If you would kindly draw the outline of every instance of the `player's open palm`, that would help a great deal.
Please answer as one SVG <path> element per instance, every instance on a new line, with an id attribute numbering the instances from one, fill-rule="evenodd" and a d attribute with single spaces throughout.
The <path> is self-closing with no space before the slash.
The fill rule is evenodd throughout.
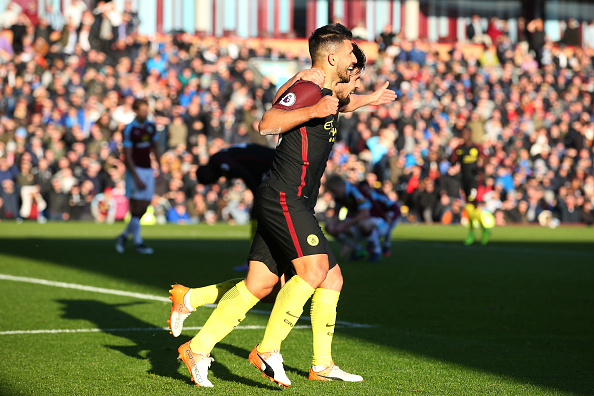
<path id="1" fill-rule="evenodd" d="M 314 106 L 314 118 L 324 118 L 330 115 L 337 114 L 339 102 L 338 98 L 329 95 L 321 98 L 319 102 Z"/>
<path id="2" fill-rule="evenodd" d="M 396 100 L 397 96 L 395 91 L 388 89 L 389 83 L 390 82 L 386 81 L 381 88 L 374 92 L 371 96 L 372 100 L 370 104 L 376 106 L 389 103 Z"/>

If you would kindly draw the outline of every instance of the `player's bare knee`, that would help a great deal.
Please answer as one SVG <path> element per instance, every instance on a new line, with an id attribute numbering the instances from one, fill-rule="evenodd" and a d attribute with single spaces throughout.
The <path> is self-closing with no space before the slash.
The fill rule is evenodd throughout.
<path id="1" fill-rule="evenodd" d="M 343 282 L 343 277 L 339 266 L 337 265 L 329 271 L 327 276 L 325 280 L 319 285 L 320 288 L 332 290 L 339 292 L 342 290 Z"/>
<path id="2" fill-rule="evenodd" d="M 298 269 L 297 273 L 300 277 L 313 287 L 316 288 L 326 279 L 328 272 L 328 267 L 327 263 L 320 262 L 316 262 L 307 266 L 300 271 Z"/>

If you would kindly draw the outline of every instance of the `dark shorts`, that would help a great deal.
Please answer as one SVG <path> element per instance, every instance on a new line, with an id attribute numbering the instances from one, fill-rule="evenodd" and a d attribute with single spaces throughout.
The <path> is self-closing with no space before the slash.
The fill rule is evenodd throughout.
<path id="1" fill-rule="evenodd" d="M 286 272 L 290 273 L 294 271 L 291 261 L 297 258 L 311 255 L 324 254 L 328 255 L 330 269 L 336 265 L 337 261 L 330 248 L 328 242 L 311 210 L 309 210 L 305 200 L 297 197 L 288 197 L 283 193 L 263 183 L 259 189 L 255 202 L 255 211 L 258 224 L 248 259 L 264 262 L 274 274 L 279 276 Z"/>
<path id="2" fill-rule="evenodd" d="M 462 182 L 462 187 L 465 194 L 467 203 L 475 203 L 477 200 L 478 177 L 463 177 Z"/>

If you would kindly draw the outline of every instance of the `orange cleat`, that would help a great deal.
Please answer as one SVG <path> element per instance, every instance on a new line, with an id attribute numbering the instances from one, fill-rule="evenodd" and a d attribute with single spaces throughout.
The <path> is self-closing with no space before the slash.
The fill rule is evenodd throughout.
<path id="1" fill-rule="evenodd" d="M 191 351 L 190 344 L 190 340 L 180 346 L 178 349 L 179 355 L 178 359 L 181 359 L 186 365 L 192 377 L 197 386 L 206 387 L 213 387 L 213 384 L 207 379 L 208 369 L 214 359 L 208 354 L 198 354 Z"/>
<path id="2" fill-rule="evenodd" d="M 261 371 L 263 377 L 268 377 L 273 382 L 286 387 L 290 387 L 291 382 L 286 375 L 283 365 L 283 358 L 278 350 L 263 353 L 259 353 L 256 346 L 249 355 L 249 362 Z"/>
<path id="3" fill-rule="evenodd" d="M 183 329 L 183 323 L 185 320 L 195 309 L 189 310 L 184 303 L 184 296 L 188 293 L 190 289 L 182 285 L 172 285 L 172 289 L 168 291 L 171 295 L 169 299 L 172 301 L 172 307 L 169 320 L 168 321 L 171 332 L 170 332 L 174 337 L 178 337 L 181 333 Z"/>

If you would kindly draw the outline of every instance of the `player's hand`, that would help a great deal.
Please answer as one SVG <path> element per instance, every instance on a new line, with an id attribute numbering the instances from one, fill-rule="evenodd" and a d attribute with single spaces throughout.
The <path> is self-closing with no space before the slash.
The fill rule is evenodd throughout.
<path id="1" fill-rule="evenodd" d="M 389 85 L 389 81 L 386 81 L 381 88 L 374 92 L 371 96 L 371 101 L 370 105 L 379 106 L 377 105 L 387 104 L 393 101 L 397 98 L 395 91 L 387 89 Z"/>
<path id="2" fill-rule="evenodd" d="M 300 80 L 309 81 L 321 87 L 324 83 L 325 79 L 325 73 L 320 69 L 314 68 L 309 69 L 301 71 L 297 74 Z"/>
<path id="3" fill-rule="evenodd" d="M 321 98 L 319 102 L 312 107 L 314 107 L 313 111 L 314 117 L 312 118 L 324 118 L 330 115 L 337 114 L 339 101 L 338 98 L 329 95 Z"/>

